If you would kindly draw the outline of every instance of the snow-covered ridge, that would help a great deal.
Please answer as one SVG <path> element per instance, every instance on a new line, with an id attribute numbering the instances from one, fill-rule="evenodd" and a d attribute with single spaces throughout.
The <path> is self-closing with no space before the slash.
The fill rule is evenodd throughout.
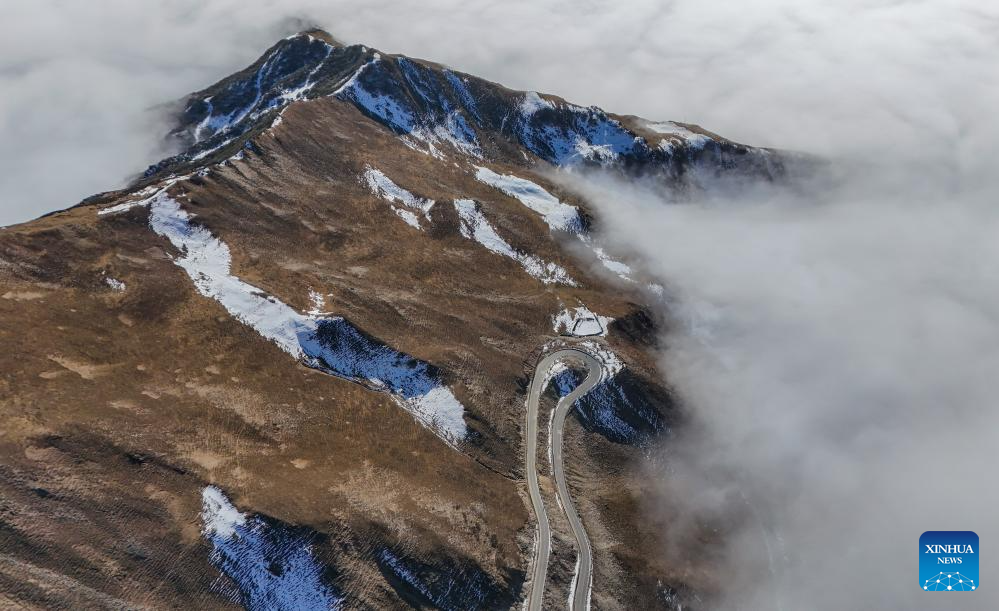
<path id="1" fill-rule="evenodd" d="M 460 107 L 453 104 L 442 82 L 432 70 L 405 58 L 396 59 L 395 64 L 409 90 L 423 102 L 418 107 L 398 88 L 385 88 L 384 82 L 392 83 L 394 78 L 384 60 L 379 57 L 334 94 L 339 98 L 352 102 L 360 109 L 398 132 L 408 144 L 418 149 L 421 143 L 432 156 L 443 159 L 444 155 L 438 146 L 447 144 L 458 153 L 481 158 L 481 150 L 475 133 L 463 116 Z M 459 79 L 446 79 L 450 93 L 461 99 L 471 99 L 467 89 Z"/>
<path id="2" fill-rule="evenodd" d="M 649 129 L 658 133 L 676 137 L 673 139 L 667 138 L 660 141 L 659 147 L 667 151 L 672 151 L 678 139 L 686 143 L 689 147 L 697 149 L 702 148 L 713 140 L 706 135 L 694 132 L 682 125 L 671 121 L 665 122 L 645 122 L 644 125 Z"/>
<path id="3" fill-rule="evenodd" d="M 404 57 L 399 57 L 397 64 L 410 87 L 424 103 L 424 110 L 418 113 L 422 126 L 412 135 L 431 144 L 435 141 L 449 144 L 459 152 L 480 159 L 482 154 L 475 132 L 466 120 L 462 112 L 462 106 L 467 102 L 471 102 L 472 97 L 466 85 L 455 78 L 448 78 L 452 73 L 445 71 L 443 81 L 435 71 Z M 452 97 L 457 98 L 457 105 L 452 101 Z"/>
<path id="4" fill-rule="evenodd" d="M 518 252 L 499 236 L 495 229 L 488 221 L 475 201 L 467 199 L 454 200 L 454 206 L 460 220 L 460 230 L 462 235 L 479 243 L 492 252 L 517 261 L 528 274 L 547 284 L 560 284 L 575 287 L 576 283 L 562 266 L 552 262 L 546 262 L 534 255 Z"/>
<path id="5" fill-rule="evenodd" d="M 558 166 L 569 166 L 582 162 L 609 162 L 634 152 L 643 145 L 643 141 L 623 127 L 618 121 L 609 117 L 601 109 L 594 107 L 586 108 L 563 102 L 554 102 L 541 97 L 537 92 L 526 92 L 518 105 L 519 114 L 515 128 L 521 144 L 540 157 Z"/>
<path id="6" fill-rule="evenodd" d="M 196 144 L 230 130 L 248 118 L 253 119 L 272 109 L 283 106 L 294 100 L 303 99 L 306 93 L 316 85 L 315 77 L 325 61 L 332 54 L 334 47 L 325 41 L 312 36 L 303 34 L 287 38 L 266 57 L 251 79 L 231 81 L 224 89 L 204 98 L 189 103 L 188 113 L 199 113 L 205 115 L 194 128 L 192 135 Z M 299 79 L 289 83 L 289 77 L 304 68 L 304 73 Z"/>
<path id="7" fill-rule="evenodd" d="M 302 532 L 240 512 L 219 488 L 207 485 L 202 492 L 202 535 L 213 545 L 209 560 L 235 585 L 237 597 L 244 607 L 252 611 L 276 609 L 295 609 L 323 611 L 340 608 L 344 599 L 321 579 L 325 568 L 314 556 L 309 536 Z M 228 589 L 223 581 L 218 581 L 216 587 L 224 591 Z"/>
<path id="8" fill-rule="evenodd" d="M 399 186 L 381 171 L 366 165 L 363 178 L 372 193 L 390 202 L 397 202 L 411 210 L 402 209 L 392 206 L 393 211 L 408 224 L 418 229 L 422 229 L 420 222 L 414 211 L 420 213 L 429 223 L 431 219 L 430 212 L 435 202 L 430 199 L 419 198 L 407 190 Z"/>
<path id="9" fill-rule="evenodd" d="M 581 164 L 613 165 L 626 161 L 660 166 L 665 175 L 698 183 L 698 174 L 682 172 L 687 165 L 772 174 L 781 172 L 780 163 L 766 155 L 746 154 L 740 145 L 713 141 L 678 124 L 646 122 L 647 130 L 661 132 L 663 137 L 647 143 L 645 129 L 630 130 L 631 120 L 615 118 L 599 108 L 581 106 L 535 92 L 513 93 L 483 80 L 402 56 L 382 55 L 361 45 L 337 46 L 309 33 L 282 40 L 249 68 L 191 97 L 175 133 L 183 142 L 194 143 L 188 151 L 150 167 L 147 176 L 188 166 L 252 134 L 262 117 L 273 117 L 272 126 L 281 123 L 277 113 L 294 101 L 330 96 L 354 105 L 363 113 L 394 131 L 404 145 L 440 159 L 469 157 L 482 161 L 500 149 L 493 145 L 503 140 L 518 147 L 526 159 L 529 153 L 556 166 L 569 167 Z M 700 157 L 699 152 L 709 141 L 717 155 Z"/>
<path id="10" fill-rule="evenodd" d="M 463 407 L 450 390 L 441 384 L 439 371 L 430 364 L 393 350 L 365 334 L 341 317 L 317 317 L 299 313 L 276 298 L 232 275 L 230 271 L 231 257 L 228 246 L 204 228 L 193 224 L 190 215 L 163 190 L 150 199 L 150 225 L 154 232 L 167 238 L 182 254 L 173 261 L 186 271 L 199 293 L 220 303 L 229 313 L 292 356 L 317 369 L 390 393 L 400 405 L 447 442 L 453 444 L 463 440 L 467 433 Z"/>
<path id="11" fill-rule="evenodd" d="M 366 52 L 357 47 L 339 47 L 311 34 L 299 34 L 285 39 L 260 58 L 251 72 L 237 73 L 202 92 L 192 94 L 176 128 L 171 134 L 190 144 L 186 151 L 151 166 L 144 172 L 146 177 L 197 162 L 246 137 L 258 124 L 261 118 L 281 110 L 294 101 L 307 99 L 328 91 L 332 85 L 354 71 Z M 272 120 L 272 127 L 280 122 L 279 114 Z"/>

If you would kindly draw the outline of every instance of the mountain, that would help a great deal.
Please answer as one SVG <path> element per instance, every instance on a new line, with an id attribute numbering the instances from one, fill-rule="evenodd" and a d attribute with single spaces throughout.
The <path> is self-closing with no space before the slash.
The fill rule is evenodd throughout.
<path id="1" fill-rule="evenodd" d="M 73 207 L 0 232 L 0 417 L 0 606 L 91 608 L 519 608 L 528 593 L 537 526 L 525 485 L 525 401 L 539 356 L 570 344 L 598 358 L 601 378 L 568 419 L 565 449 L 570 491 L 593 546 L 592 605 L 601 609 L 698 608 L 719 578 L 710 552 L 718 536 L 709 525 L 683 558 L 664 553 L 667 512 L 652 518 L 644 510 L 653 498 L 643 472 L 649 445 L 667 437 L 682 415 L 656 366 L 656 304 L 662 293 L 626 256 L 599 243 L 597 220 L 558 177 L 591 168 L 654 180 L 679 193 L 730 180 L 781 180 L 787 170 L 783 154 L 732 142 L 693 125 L 615 115 L 535 92 L 520 92 L 426 61 L 341 44 L 322 31 L 309 31 L 279 41 L 253 65 L 185 99 L 169 137 L 181 152 L 152 166 L 128 188 L 94 196 Z M 564 606 L 577 566 L 574 540 L 549 478 L 550 455 L 541 450 L 542 492 L 552 522 L 553 552 L 544 593 L 546 606 Z M 587 373 L 571 363 L 556 370 L 542 401 L 542 419 Z"/>

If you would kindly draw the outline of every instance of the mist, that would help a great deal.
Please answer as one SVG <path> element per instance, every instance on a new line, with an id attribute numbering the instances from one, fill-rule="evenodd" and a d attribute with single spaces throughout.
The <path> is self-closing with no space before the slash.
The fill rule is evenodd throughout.
<path id="1" fill-rule="evenodd" d="M 983 589 L 942 602 L 949 609 L 999 608 L 999 593 L 986 585 L 998 576 L 987 548 L 999 533 L 994 514 L 999 495 L 980 470 L 999 460 L 999 415 L 995 408 L 999 359 L 999 208 L 999 179 L 993 169 L 997 139 L 996 119 L 988 109 L 999 103 L 993 66 L 999 65 L 997 35 L 970 40 L 955 33 L 973 31 L 988 19 L 929 9 L 904 3 L 896 7 L 910 35 L 894 37 L 859 20 L 850 31 L 818 30 L 807 34 L 817 47 L 768 58 L 783 74 L 760 76 L 788 93 L 786 99 L 765 107 L 739 95 L 730 120 L 803 129 L 781 132 L 792 148 L 819 150 L 829 165 L 816 175 L 778 184 L 707 185 L 703 191 L 668 194 L 652 186 L 601 174 L 563 174 L 560 179 L 594 206 L 604 238 L 635 259 L 665 287 L 662 367 L 689 421 L 657 451 L 662 455 L 647 475 L 658 483 L 659 495 L 645 510 L 670 512 L 667 555 L 681 560 L 705 523 L 726 525 L 721 599 L 710 602 L 719 609 L 940 609 L 941 596 L 923 592 L 918 581 L 918 538 L 926 530 L 976 530 L 987 549 L 981 564 Z M 823 81 L 826 100 L 806 90 Z M 786 50 L 786 39 L 768 46 Z"/>
<path id="2" fill-rule="evenodd" d="M 593 177 L 573 183 L 596 207 L 607 238 L 641 258 L 647 270 L 668 288 L 662 368 L 691 421 L 661 447 L 666 469 L 648 473 L 661 487 L 659 500 L 673 512 L 670 556 L 681 557 L 693 539 L 695 525 L 726 515 L 742 515 L 728 541 L 722 580 L 728 596 L 719 609 L 938 609 L 940 600 L 921 591 L 917 583 L 917 540 L 925 530 L 975 530 L 986 543 L 998 534 L 993 512 L 999 496 L 978 470 L 998 459 L 995 373 L 999 367 L 999 285 L 995 268 L 999 214 L 985 190 L 923 192 L 849 172 L 833 185 L 827 180 L 789 190 L 748 187 L 739 197 L 699 197 L 672 203 L 638 185 Z M 999 600 L 989 588 L 949 603 L 949 608 L 985 609 Z M 982 580 L 994 577 L 985 556 Z"/>

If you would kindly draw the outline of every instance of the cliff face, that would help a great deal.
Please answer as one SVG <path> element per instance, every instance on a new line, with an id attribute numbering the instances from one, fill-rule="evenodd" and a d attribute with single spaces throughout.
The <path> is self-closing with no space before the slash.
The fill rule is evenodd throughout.
<path id="1" fill-rule="evenodd" d="M 0 413 L 5 424 L 0 439 L 0 601 L 40 606 L 257 608 L 512 607 L 522 600 L 535 529 L 523 485 L 524 391 L 538 353 L 567 335 L 589 336 L 605 355 L 606 381 L 582 403 L 567 432 L 573 492 L 595 547 L 594 605 L 608 609 L 690 604 L 713 585 L 712 567 L 702 552 L 681 565 L 663 557 L 657 527 L 640 518 L 642 444 L 666 432 L 675 415 L 649 340 L 656 324 L 646 307 L 658 289 L 596 241 L 584 203 L 546 178 L 552 168 L 594 167 L 652 177 L 672 189 L 698 189 L 707 175 L 779 179 L 785 171 L 779 154 L 726 141 L 695 126 L 617 116 L 532 92 L 518 92 L 420 60 L 339 44 L 322 32 L 308 32 L 280 41 L 252 66 L 188 98 L 172 135 L 184 152 L 151 167 L 135 186 L 0 232 Z M 562 599 L 574 555 L 566 524 L 554 519 L 556 563 L 551 596 Z M 555 380 L 562 389 L 576 382 L 569 370 Z"/>

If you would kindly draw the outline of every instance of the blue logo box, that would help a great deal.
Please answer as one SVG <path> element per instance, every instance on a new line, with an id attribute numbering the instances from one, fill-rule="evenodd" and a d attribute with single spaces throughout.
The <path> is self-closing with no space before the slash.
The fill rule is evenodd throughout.
<path id="1" fill-rule="evenodd" d="M 919 575 L 920 587 L 926 591 L 951 591 L 967 592 L 976 590 L 979 585 L 979 536 L 973 531 L 928 531 L 923 533 L 919 540 L 920 559 L 919 564 Z"/>

